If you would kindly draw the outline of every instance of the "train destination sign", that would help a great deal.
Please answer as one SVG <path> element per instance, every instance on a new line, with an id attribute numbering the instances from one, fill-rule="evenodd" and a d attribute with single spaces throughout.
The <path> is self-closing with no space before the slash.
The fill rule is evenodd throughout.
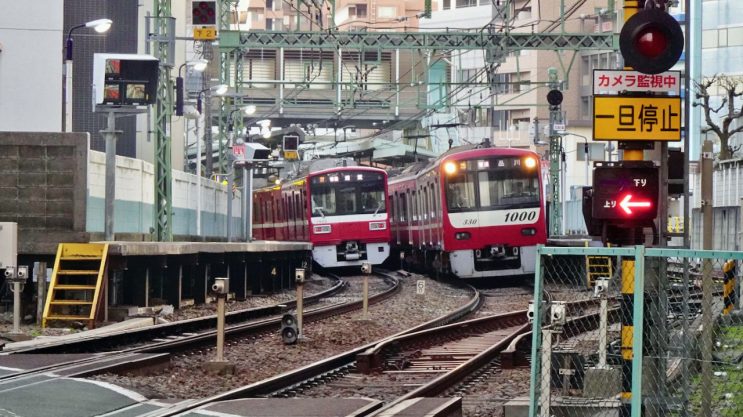
<path id="1" fill-rule="evenodd" d="M 680 92 L 681 76 L 679 71 L 668 71 L 658 74 L 644 74 L 637 71 L 625 70 L 612 70 L 598 69 L 593 71 L 593 95 L 600 95 L 605 94 L 610 95 L 614 95 L 626 92 L 661 93 L 665 93 L 674 96 L 679 96 Z"/>
<path id="2" fill-rule="evenodd" d="M 593 140 L 649 141 L 681 141 L 681 97 L 654 97 L 594 96 Z"/>
<path id="3" fill-rule="evenodd" d="M 627 166 L 616 166 L 608 164 L 597 165 L 594 171 L 592 214 L 595 219 L 604 220 L 624 220 L 628 221 L 641 220 L 651 220 L 655 218 L 657 211 L 657 205 L 659 186 L 658 168 L 651 163 Z"/>

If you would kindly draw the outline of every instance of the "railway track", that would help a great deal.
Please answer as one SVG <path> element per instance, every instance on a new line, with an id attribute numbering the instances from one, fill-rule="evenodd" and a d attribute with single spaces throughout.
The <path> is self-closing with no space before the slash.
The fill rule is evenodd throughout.
<path id="1" fill-rule="evenodd" d="M 46 344 L 18 349 L 7 349 L 1 352 L 14 354 L 23 353 L 45 354 L 58 353 L 93 353 L 119 350 L 123 347 L 147 343 L 157 339 L 164 341 L 168 339 L 193 337 L 216 327 L 217 318 L 215 314 L 208 316 L 155 325 L 149 327 L 127 330 L 71 340 L 53 341 Z M 238 311 L 230 312 L 225 315 L 225 321 L 227 325 L 262 319 L 274 316 L 278 316 L 296 307 L 296 300 L 271 306 L 252 308 Z M 334 285 L 326 290 L 303 298 L 305 306 L 316 304 L 325 298 L 331 297 L 343 290 L 345 283 L 336 275 L 326 275 L 335 281 Z"/>

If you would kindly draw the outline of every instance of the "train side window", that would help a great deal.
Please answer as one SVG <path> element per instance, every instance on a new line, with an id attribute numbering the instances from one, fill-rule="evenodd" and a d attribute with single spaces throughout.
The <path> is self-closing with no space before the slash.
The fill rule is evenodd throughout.
<path id="1" fill-rule="evenodd" d="M 295 213 L 292 196 L 288 195 L 285 199 L 286 204 L 288 209 L 288 220 L 293 222 L 295 217 Z"/>
<path id="2" fill-rule="evenodd" d="M 409 194 L 411 193 L 409 190 L 405 192 L 405 217 L 408 221 L 412 221 L 413 219 L 413 201 Z"/>
<path id="3" fill-rule="evenodd" d="M 388 218 L 389 218 L 391 223 L 394 223 L 394 217 L 396 210 L 394 206 L 393 196 L 389 194 L 388 199 L 388 206 L 392 212 L 389 216 Z"/>
<path id="4" fill-rule="evenodd" d="M 418 206 L 417 191 L 414 190 L 412 193 L 412 204 L 413 202 L 412 209 L 412 219 L 414 222 L 419 220 L 419 211 Z"/>
<path id="5" fill-rule="evenodd" d="M 252 220 L 254 224 L 259 223 L 260 215 L 260 203 L 257 198 L 254 197 L 253 202 Z"/>
<path id="6" fill-rule="evenodd" d="M 429 216 L 428 212 L 429 207 L 428 202 L 428 190 L 427 185 L 423 187 L 422 199 L 421 210 L 423 217 L 424 220 L 427 220 Z"/>

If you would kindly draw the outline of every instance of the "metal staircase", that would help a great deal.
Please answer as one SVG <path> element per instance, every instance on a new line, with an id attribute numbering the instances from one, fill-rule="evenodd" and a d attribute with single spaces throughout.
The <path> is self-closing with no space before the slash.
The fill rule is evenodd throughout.
<path id="1" fill-rule="evenodd" d="M 58 250 L 43 315 L 42 326 L 46 327 L 49 321 L 79 321 L 86 322 L 89 329 L 94 327 L 104 289 L 108 243 L 60 243 Z"/>
<path id="2" fill-rule="evenodd" d="M 613 275 L 613 266 L 611 257 L 605 256 L 586 256 L 586 282 L 587 288 L 593 288 L 596 279 L 601 278 L 611 278 Z M 587 242 L 585 246 L 588 246 Z M 610 248 L 610 245 L 606 246 Z"/>

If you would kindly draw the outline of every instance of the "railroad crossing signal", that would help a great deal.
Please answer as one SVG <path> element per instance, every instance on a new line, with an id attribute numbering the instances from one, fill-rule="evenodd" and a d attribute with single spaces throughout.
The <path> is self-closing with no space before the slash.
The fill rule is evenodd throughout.
<path id="1" fill-rule="evenodd" d="M 192 1 L 192 21 L 194 26 L 201 25 L 216 25 L 216 1 Z"/>
<path id="2" fill-rule="evenodd" d="M 659 169 L 649 161 L 624 161 L 620 163 L 598 163 L 594 171 L 593 186 L 592 215 L 594 219 L 607 221 L 631 227 L 640 226 L 654 219 L 657 213 L 659 190 Z"/>
<path id="3" fill-rule="evenodd" d="M 299 159 L 298 149 L 299 143 L 299 135 L 283 135 L 283 142 L 282 146 L 283 154 L 284 159 L 289 160 L 295 160 Z"/>
<path id="4" fill-rule="evenodd" d="M 195 40 L 208 41 L 215 40 L 217 37 L 216 18 L 217 13 L 216 8 L 216 1 L 192 1 L 192 23 L 194 27 L 193 35 Z"/>
<path id="5" fill-rule="evenodd" d="M 625 22 L 620 33 L 620 50 L 627 66 L 631 66 L 635 70 L 647 74 L 657 74 L 668 70 L 679 61 L 684 45 L 684 35 L 679 22 L 667 13 L 659 8 L 640 10 Z"/>

